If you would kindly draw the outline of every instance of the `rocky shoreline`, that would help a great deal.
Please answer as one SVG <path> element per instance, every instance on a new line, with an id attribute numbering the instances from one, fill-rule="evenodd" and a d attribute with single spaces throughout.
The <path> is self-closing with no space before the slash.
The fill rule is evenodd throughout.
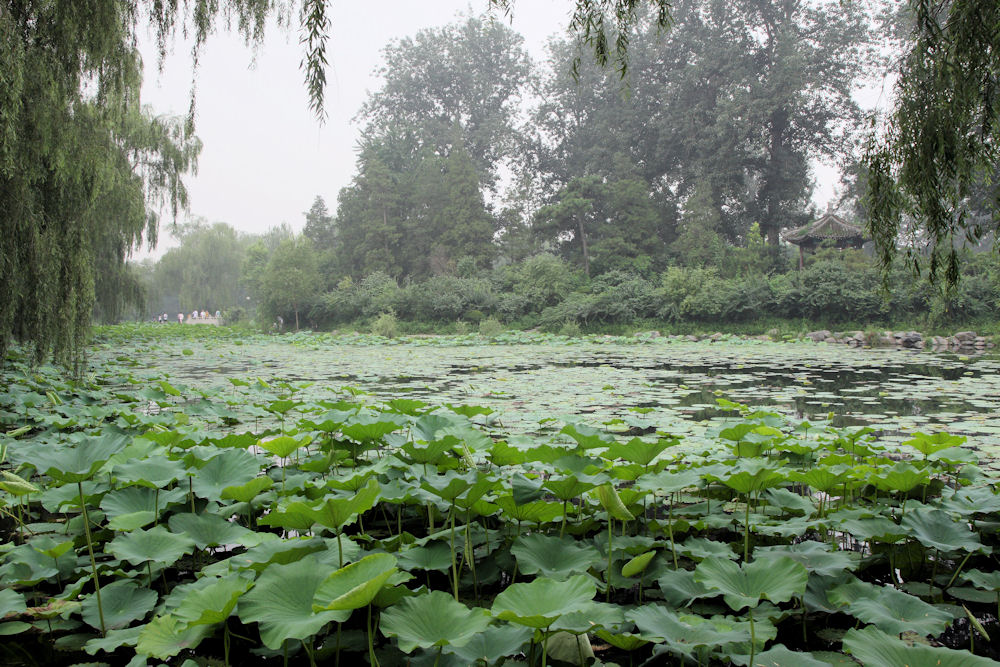
<path id="1" fill-rule="evenodd" d="M 803 334 L 802 339 L 831 344 L 843 344 L 851 347 L 925 349 L 940 352 L 950 351 L 968 353 L 981 353 L 996 346 L 993 337 L 982 336 L 973 331 L 961 331 L 949 336 L 927 336 L 915 331 L 898 332 L 888 331 L 861 331 L 835 332 L 828 330 L 817 330 Z M 663 336 L 657 330 L 634 334 L 638 336 L 653 338 L 661 337 L 693 342 L 722 340 L 733 336 L 720 333 L 700 335 L 671 335 Z M 756 336 L 738 336 L 745 339 L 782 340 L 781 335 L 776 329 L 767 334 Z"/>

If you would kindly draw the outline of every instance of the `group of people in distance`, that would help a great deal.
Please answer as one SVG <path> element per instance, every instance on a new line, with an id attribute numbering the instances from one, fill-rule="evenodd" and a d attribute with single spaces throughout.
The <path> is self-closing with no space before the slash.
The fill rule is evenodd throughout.
<path id="1" fill-rule="evenodd" d="M 195 310 L 186 316 L 184 312 L 177 313 L 177 320 L 179 324 L 183 324 L 186 317 L 190 320 L 201 319 L 206 319 L 212 317 L 211 313 L 206 310 Z M 169 317 L 166 312 L 157 316 L 157 323 L 165 323 L 169 322 Z M 218 320 L 221 316 L 221 311 L 216 310 L 214 316 Z"/>

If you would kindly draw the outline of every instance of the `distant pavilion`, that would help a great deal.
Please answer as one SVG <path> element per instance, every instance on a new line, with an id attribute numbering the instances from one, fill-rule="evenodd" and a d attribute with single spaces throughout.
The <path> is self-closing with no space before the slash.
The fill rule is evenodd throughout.
<path id="1" fill-rule="evenodd" d="M 833 241 L 835 246 L 840 249 L 849 248 L 861 248 L 866 240 L 862 229 L 849 223 L 832 212 L 828 212 L 819 219 L 801 227 L 786 232 L 783 236 L 784 240 L 799 247 L 799 268 L 802 269 L 804 264 L 804 250 L 813 250 L 825 241 Z"/>

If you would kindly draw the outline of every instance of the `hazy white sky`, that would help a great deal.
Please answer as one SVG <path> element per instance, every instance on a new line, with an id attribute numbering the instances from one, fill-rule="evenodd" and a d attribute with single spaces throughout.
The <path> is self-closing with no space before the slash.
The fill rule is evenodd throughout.
<path id="1" fill-rule="evenodd" d="M 311 113 L 299 65 L 302 53 L 297 30 L 285 31 L 271 25 L 262 48 L 255 55 L 238 36 L 221 31 L 212 36 L 204 48 L 196 75 L 197 95 L 196 131 L 204 144 L 196 175 L 187 178 L 192 202 L 189 215 L 228 223 L 241 231 L 259 233 L 284 221 L 301 230 L 304 214 L 317 194 L 335 211 L 337 192 L 349 183 L 355 171 L 355 148 L 359 127 L 351 120 L 366 98 L 380 83 L 373 71 L 380 65 L 380 49 L 391 40 L 411 35 L 421 29 L 450 23 L 461 13 L 483 13 L 487 8 L 487 0 L 380 0 L 376 2 L 331 2 L 332 35 L 328 47 L 327 121 L 322 127 Z M 190 44 L 176 40 L 160 74 L 152 38 L 143 47 L 146 70 L 142 99 L 157 113 L 186 114 L 192 78 Z M 520 0 L 511 26 L 525 37 L 527 48 L 535 58 L 543 57 L 546 38 L 567 26 L 573 0 Z M 170 244 L 168 225 L 162 226 L 157 256 Z M 508 21 L 501 13 L 495 20 Z"/>
<path id="2" fill-rule="evenodd" d="M 375 2 L 330 2 L 332 33 L 328 47 L 327 122 L 322 127 L 311 114 L 299 64 L 302 52 L 296 27 L 286 32 L 271 25 L 262 48 L 255 54 L 237 35 L 219 31 L 204 46 L 196 76 L 197 132 L 204 144 L 196 175 L 188 177 L 191 205 L 189 216 L 202 217 L 211 222 L 225 222 L 242 231 L 257 233 L 284 222 L 299 230 L 304 223 L 303 214 L 319 194 L 334 212 L 338 191 L 350 182 L 355 170 L 355 146 L 359 128 L 351 120 L 370 92 L 380 85 L 373 71 L 380 65 L 380 49 L 391 40 L 455 20 L 459 13 L 483 13 L 488 0 L 379 0 Z M 151 37 L 143 47 L 146 70 L 142 99 L 157 113 L 186 114 L 192 78 L 191 46 L 178 38 L 159 73 Z M 547 37 L 566 29 L 574 0 L 521 0 L 515 4 L 512 27 L 525 37 L 527 50 L 538 60 L 544 57 Z M 817 173 L 821 186 L 813 199 L 822 204 L 832 195 L 834 175 L 828 168 Z M 167 223 L 161 229 L 159 248 L 138 256 L 160 256 L 172 244 Z M 495 20 L 509 20 L 499 13 Z"/>

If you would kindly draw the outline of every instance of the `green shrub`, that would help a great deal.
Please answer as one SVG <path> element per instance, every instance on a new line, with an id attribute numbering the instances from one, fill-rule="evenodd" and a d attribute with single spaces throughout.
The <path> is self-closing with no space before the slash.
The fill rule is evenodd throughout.
<path id="1" fill-rule="evenodd" d="M 454 323 L 453 330 L 456 335 L 465 335 L 469 333 L 469 324 L 463 320 L 459 320 Z"/>
<path id="2" fill-rule="evenodd" d="M 563 336 L 572 337 L 578 337 L 581 332 L 581 327 L 576 321 L 570 320 L 566 320 L 563 324 L 558 333 Z"/>
<path id="3" fill-rule="evenodd" d="M 371 328 L 371 332 L 376 335 L 382 336 L 388 338 L 395 338 L 399 333 L 399 323 L 394 311 L 387 311 L 380 314 L 373 322 Z"/>
<path id="4" fill-rule="evenodd" d="M 493 338 L 504 332 L 504 327 L 499 321 L 491 317 L 481 321 L 479 324 L 479 334 L 488 338 Z"/>

